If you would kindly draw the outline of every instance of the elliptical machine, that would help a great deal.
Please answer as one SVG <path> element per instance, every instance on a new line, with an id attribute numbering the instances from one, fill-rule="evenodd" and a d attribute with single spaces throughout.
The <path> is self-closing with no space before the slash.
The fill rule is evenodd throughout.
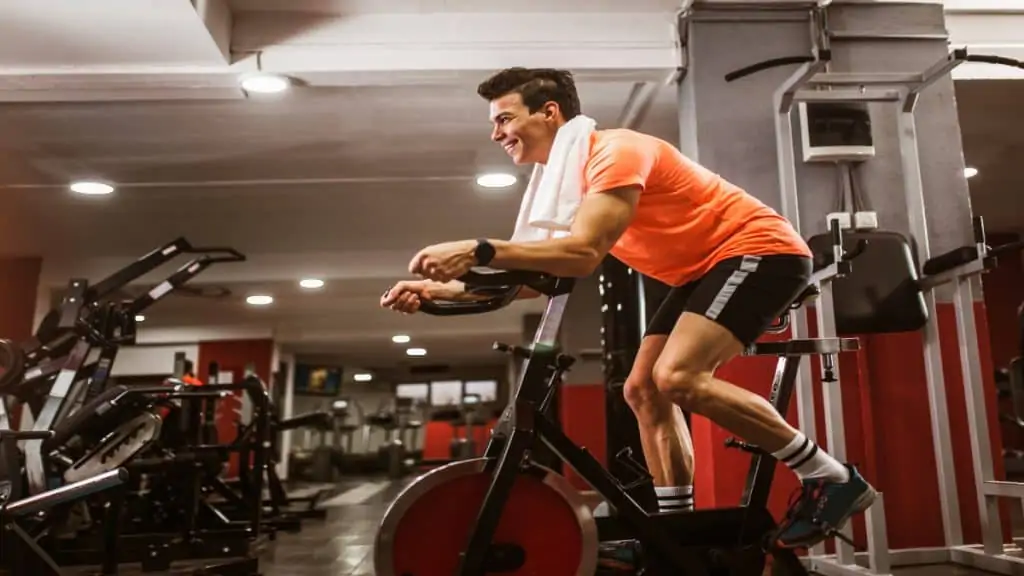
<path id="1" fill-rule="evenodd" d="M 375 573 L 381 576 L 483 576 L 490 573 L 544 574 L 548 576 L 592 576 L 597 568 L 600 542 L 631 540 L 639 542 L 645 575 L 728 573 L 738 576 L 761 576 L 770 554 L 777 574 L 804 576 L 808 573 L 792 550 L 773 548 L 770 537 L 778 527 L 767 506 L 776 461 L 756 447 L 737 442 L 731 444 L 753 454 L 743 498 L 737 507 L 671 513 L 659 512 L 650 474 L 626 453 L 618 457 L 632 464 L 637 477 L 626 482 L 610 474 L 587 450 L 572 443 L 546 413 L 564 373 L 571 367 L 575 359 L 559 352 L 556 337 L 574 281 L 533 272 L 512 271 L 483 273 L 472 271 L 460 279 L 468 288 L 492 296 L 488 300 L 441 304 L 424 301 L 420 310 L 429 314 L 445 316 L 491 312 L 509 304 L 523 285 L 551 298 L 530 348 L 495 344 L 495 348 L 524 361 L 515 396 L 497 424 L 481 458 L 457 462 L 432 470 L 409 485 L 388 509 L 378 530 L 374 556 Z M 827 376 L 839 352 L 858 349 L 857 339 L 827 338 L 753 344 L 744 354 L 778 356 L 770 400 L 784 417 L 790 402 L 802 355 L 822 355 Z M 609 517 L 595 518 L 590 508 L 565 478 L 531 460 L 530 452 L 543 442 L 604 498 L 615 513 Z M 819 292 L 813 283 L 790 305 L 797 308 Z"/>

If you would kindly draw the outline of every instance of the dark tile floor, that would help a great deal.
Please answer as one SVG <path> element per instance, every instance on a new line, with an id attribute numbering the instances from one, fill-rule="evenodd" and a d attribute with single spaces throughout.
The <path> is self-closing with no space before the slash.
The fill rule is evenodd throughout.
<path id="1" fill-rule="evenodd" d="M 328 508 L 327 520 L 321 521 L 307 521 L 299 534 L 282 534 L 261 556 L 261 573 L 265 576 L 373 576 L 372 549 L 377 526 L 388 505 L 401 491 L 407 482 L 395 482 L 380 492 L 357 504 L 346 504 Z"/>
<path id="2" fill-rule="evenodd" d="M 326 521 L 306 523 L 301 533 L 292 535 L 282 535 L 261 557 L 261 569 L 263 576 L 370 576 L 374 575 L 372 553 L 376 528 L 388 505 L 401 491 L 408 482 L 399 482 L 392 485 L 362 503 L 329 508 Z M 907 567 L 894 570 L 894 576 L 983 576 L 989 573 L 968 568 L 944 565 Z M 1015 513 L 1014 524 L 1019 527 L 1022 519 Z"/>
<path id="3" fill-rule="evenodd" d="M 260 555 L 260 571 L 263 576 L 374 576 L 372 553 L 377 526 L 388 505 L 411 480 L 388 483 L 381 479 L 364 480 L 353 480 L 337 485 L 332 494 L 345 494 L 369 482 L 381 486 L 380 490 L 370 490 L 368 497 L 357 496 L 347 501 L 328 501 L 327 516 L 325 520 L 306 520 L 298 534 L 280 534 L 275 542 L 267 544 Z M 988 573 L 975 570 L 951 566 L 921 566 L 894 570 L 896 576 L 980 576 Z M 120 576 L 135 576 L 142 573 L 135 567 L 123 566 L 119 571 Z M 1013 520 L 1019 535 L 1023 520 L 1017 512 Z M 184 574 L 194 572 L 182 565 L 169 574 Z M 84 570 L 73 574 L 95 574 L 95 570 Z"/>

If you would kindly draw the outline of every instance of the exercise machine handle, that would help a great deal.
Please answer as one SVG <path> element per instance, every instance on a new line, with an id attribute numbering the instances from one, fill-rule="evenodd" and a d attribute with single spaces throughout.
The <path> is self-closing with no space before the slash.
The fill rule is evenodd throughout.
<path id="1" fill-rule="evenodd" d="M 47 510 L 64 503 L 79 500 L 90 495 L 124 484 L 129 478 L 129 472 L 122 467 L 90 478 L 14 502 L 6 506 L 5 513 L 10 516 L 18 517 L 30 515 Z"/>
<path id="2" fill-rule="evenodd" d="M 779 57 L 766 60 L 735 70 L 726 74 L 725 77 L 726 82 L 731 82 L 756 73 L 773 68 L 789 65 L 813 62 L 818 59 L 823 60 L 830 60 L 830 54 L 828 50 L 823 50 L 817 59 L 813 56 L 808 55 Z"/>
<path id="3" fill-rule="evenodd" d="M 53 432 L 49 430 L 43 431 L 22 431 L 0 430 L 0 441 L 8 439 L 12 439 L 16 441 L 44 440 L 48 440 L 54 436 Z"/>
<path id="4" fill-rule="evenodd" d="M 969 54 L 964 57 L 964 61 L 971 62 L 986 63 L 1014 67 L 1024 69 L 1024 62 L 1011 58 L 995 55 L 983 55 Z"/>

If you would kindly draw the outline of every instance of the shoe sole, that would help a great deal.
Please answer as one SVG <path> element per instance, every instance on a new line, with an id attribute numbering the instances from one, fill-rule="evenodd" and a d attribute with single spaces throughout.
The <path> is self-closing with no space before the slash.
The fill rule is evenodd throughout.
<path id="1" fill-rule="evenodd" d="M 878 493 L 874 488 L 869 487 L 869 489 L 855 500 L 854 504 L 849 513 L 842 517 L 838 523 L 833 529 L 834 533 L 842 530 L 853 516 L 867 510 L 874 502 L 877 499 Z M 798 544 L 787 545 L 781 542 L 776 543 L 781 548 L 786 549 L 809 548 L 829 539 L 830 535 L 826 535 L 808 542 L 802 542 Z"/>

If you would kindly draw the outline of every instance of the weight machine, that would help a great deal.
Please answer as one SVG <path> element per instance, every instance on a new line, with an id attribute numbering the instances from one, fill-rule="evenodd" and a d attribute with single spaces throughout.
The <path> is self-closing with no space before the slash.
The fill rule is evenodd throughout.
<path id="1" fill-rule="evenodd" d="M 1009 554 L 1021 551 L 1015 546 L 1004 547 L 998 504 L 998 497 L 1024 498 L 1024 483 L 996 481 L 994 475 L 974 310 L 972 280 L 986 270 L 994 253 L 986 243 L 980 219 L 974 220 L 975 243 L 932 258 L 916 132 L 915 107 L 923 91 L 964 62 L 978 62 L 1024 68 L 1024 63 L 1004 57 L 970 54 L 966 48 L 955 49 L 921 73 L 844 73 L 827 71 L 831 58 L 828 35 L 821 24 L 820 13 L 812 12 L 813 47 L 811 56 L 790 56 L 763 61 L 726 75 L 727 82 L 777 66 L 800 64 L 799 68 L 776 90 L 773 100 L 778 164 L 783 214 L 799 230 L 798 188 L 791 111 L 797 102 L 862 103 L 890 103 L 898 105 L 899 145 L 910 230 L 924 273 L 916 280 L 927 316 L 922 332 L 931 423 L 945 539 L 943 547 L 889 550 L 882 493 L 866 514 L 867 554 L 856 554 L 850 541 L 852 526 L 848 523 L 835 540 L 836 554 L 825 555 L 823 544 L 813 548 L 807 559 L 812 571 L 833 576 L 891 573 L 891 567 L 949 562 L 1005 574 L 1021 573 L 1024 560 Z M 983 544 L 967 545 L 962 532 L 939 337 L 934 289 L 944 284 L 952 284 L 974 473 Z M 838 363 L 831 379 L 823 378 L 822 389 L 827 443 L 833 456 L 842 461 L 847 458 Z M 802 431 L 815 438 L 813 392 L 809 363 L 802 363 L 797 386 L 798 415 Z M 822 282 L 816 310 L 818 338 L 835 338 L 837 334 L 833 285 Z M 790 314 L 794 339 L 807 338 L 807 311 L 798 308 Z"/>

